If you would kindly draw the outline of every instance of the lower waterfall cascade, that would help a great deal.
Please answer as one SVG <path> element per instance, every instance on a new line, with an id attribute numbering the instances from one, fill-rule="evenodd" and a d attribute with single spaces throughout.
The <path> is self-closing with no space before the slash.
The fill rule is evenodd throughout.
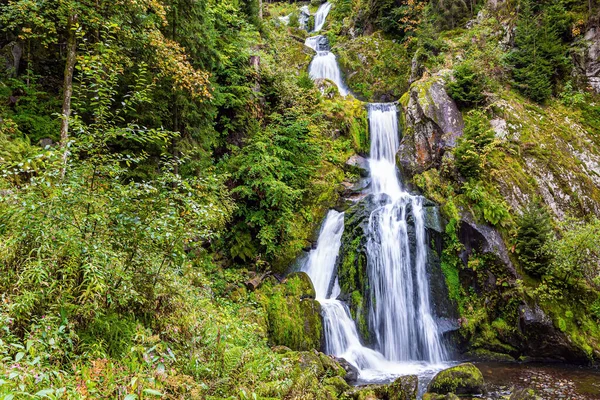
<path id="1" fill-rule="evenodd" d="M 343 358 L 358 369 L 360 382 L 384 382 L 397 376 L 410 374 L 429 375 L 443 368 L 447 355 L 431 309 L 427 271 L 427 247 L 422 197 L 412 195 L 402 189 L 395 162 L 399 141 L 397 106 L 392 103 L 370 103 L 368 109 L 370 138 L 371 142 L 369 164 L 371 182 L 369 191 L 377 205 L 370 214 L 367 235 L 367 271 L 369 286 L 367 295 L 372 300 L 368 315 L 368 326 L 374 337 L 373 348 L 366 347 L 362 342 L 348 306 L 338 298 L 341 292 L 336 272 L 336 265 L 344 229 L 344 214 L 330 209 L 322 225 L 316 247 L 310 252 L 301 269 L 308 274 L 314 285 L 317 299 L 321 305 L 325 340 L 324 351 L 328 354 Z M 316 35 L 306 39 L 305 45 L 317 52 L 309 67 L 309 74 L 312 79 L 329 79 L 336 84 L 342 97 L 350 93 L 344 81 L 335 57 L 323 35 Z M 415 244 L 411 246 L 409 235 L 409 219 L 412 223 Z M 319 26 L 319 31 L 325 22 L 324 17 Z"/>

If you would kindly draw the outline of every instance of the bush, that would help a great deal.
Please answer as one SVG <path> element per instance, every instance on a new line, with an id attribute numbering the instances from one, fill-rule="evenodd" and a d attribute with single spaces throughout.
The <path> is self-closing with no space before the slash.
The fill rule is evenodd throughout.
<path id="1" fill-rule="evenodd" d="M 466 115 L 465 122 L 465 128 L 463 136 L 459 139 L 458 144 L 454 152 L 456 160 L 456 166 L 460 174 L 467 179 L 478 179 L 482 168 L 483 159 L 489 147 L 493 144 L 494 134 L 484 113 L 478 110 L 472 110 Z"/>
<path id="2" fill-rule="evenodd" d="M 448 93 L 458 104 L 462 108 L 467 108 L 479 105 L 483 102 L 485 98 L 483 94 L 484 86 L 484 77 L 480 74 L 476 72 L 472 64 L 468 63 L 462 63 L 456 67 L 453 73 L 455 80 L 451 82 L 447 85 Z"/>
<path id="3" fill-rule="evenodd" d="M 547 273 L 551 257 L 545 246 L 549 239 L 552 230 L 550 216 L 545 207 L 537 200 L 532 202 L 527 206 L 518 222 L 518 227 L 516 249 L 520 263 L 524 270 L 529 274 L 533 276 L 541 276 Z"/>

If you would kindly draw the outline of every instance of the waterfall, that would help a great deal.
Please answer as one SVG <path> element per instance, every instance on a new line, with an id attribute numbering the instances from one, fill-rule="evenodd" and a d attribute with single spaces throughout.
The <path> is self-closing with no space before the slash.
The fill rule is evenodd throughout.
<path id="1" fill-rule="evenodd" d="M 325 23 L 326 19 L 327 16 L 331 8 L 332 4 L 328 2 L 325 2 L 319 7 L 315 15 L 315 23 L 314 32 L 316 32 L 320 31 Z"/>
<path id="2" fill-rule="evenodd" d="M 321 305 L 325 340 L 324 352 L 345 359 L 357 368 L 361 382 L 384 382 L 401 375 L 412 374 L 429 377 L 439 370 L 440 364 L 446 357 L 437 326 L 431 312 L 427 271 L 427 247 L 422 196 L 414 196 L 403 190 L 397 171 L 395 157 L 399 144 L 397 109 L 394 104 L 368 104 L 371 144 L 369 166 L 371 178 L 371 191 L 377 206 L 371 213 L 367 230 L 367 263 L 369 310 L 368 324 L 374 338 L 375 350 L 364 346 L 347 305 L 338 299 L 341 291 L 336 273 L 336 264 L 344 228 L 344 214 L 333 210 L 329 211 L 320 232 L 316 248 L 312 250 L 302 268 L 310 277 L 314 285 L 317 299 Z M 329 51 L 329 43 L 324 35 L 316 35 L 306 39 L 304 44 L 317 52 L 308 69 L 311 79 L 329 79 L 336 84 L 342 97 L 349 94 L 334 54 Z M 330 3 L 323 3 L 316 15 L 315 31 L 320 30 L 331 7 Z"/>
<path id="3" fill-rule="evenodd" d="M 341 293 L 335 274 L 336 261 L 341 244 L 341 239 L 344 228 L 344 214 L 330 209 L 320 230 L 316 248 L 311 250 L 302 270 L 308 274 L 315 288 L 317 302 L 321 303 L 325 341 L 325 353 L 344 358 L 360 371 L 376 370 L 383 369 L 388 364 L 383 355 L 362 345 L 354 322 L 347 306 L 335 298 Z"/>
<path id="4" fill-rule="evenodd" d="M 388 360 L 399 361 L 420 360 L 438 364 L 446 358 L 436 324 L 432 316 L 429 298 L 429 285 L 426 269 L 427 247 L 421 197 L 413 196 L 402 190 L 395 164 L 395 155 L 398 148 L 397 109 L 394 104 L 369 104 L 369 120 L 371 144 L 369 164 L 372 182 L 372 191 L 381 205 L 372 212 L 369 220 L 367 250 L 367 258 L 370 295 L 373 300 L 369 316 L 369 325 L 375 334 L 377 347 Z M 413 229 L 416 238 L 413 251 L 410 241 L 409 229 Z M 412 227 L 408 224 L 411 217 L 414 222 Z"/>
<path id="5" fill-rule="evenodd" d="M 320 79 L 328 79 L 334 82 L 338 88 L 340 95 L 345 96 L 350 92 L 342 79 L 342 75 L 337 62 L 335 55 L 329 51 L 318 51 L 316 56 L 313 59 L 309 67 L 309 75 L 313 80 Z"/>
<path id="6" fill-rule="evenodd" d="M 298 17 L 298 22 L 300 29 L 302 29 L 307 30 L 310 17 L 310 11 L 307 5 L 300 7 L 300 13 Z"/>

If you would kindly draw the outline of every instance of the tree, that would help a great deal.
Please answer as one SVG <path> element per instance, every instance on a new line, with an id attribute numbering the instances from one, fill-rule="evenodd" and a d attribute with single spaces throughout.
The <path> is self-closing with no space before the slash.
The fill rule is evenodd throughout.
<path id="1" fill-rule="evenodd" d="M 536 199 L 528 204 L 518 222 L 518 230 L 516 240 L 516 249 L 520 263 L 524 270 L 529 274 L 533 276 L 541 276 L 547 273 L 551 257 L 546 245 L 550 238 L 552 230 L 550 215 L 544 206 Z"/>
<path id="2" fill-rule="evenodd" d="M 552 95 L 553 89 L 558 80 L 568 69 L 567 47 L 562 41 L 560 33 L 561 15 L 565 15 L 564 8 L 558 4 L 536 13 L 533 8 L 532 0 L 525 0 L 517 21 L 515 39 L 515 49 L 507 55 L 507 60 L 510 65 L 515 86 L 522 94 L 536 102 L 543 103 Z"/>
<path id="3" fill-rule="evenodd" d="M 484 77 L 476 71 L 472 64 L 467 62 L 459 64 L 453 71 L 454 81 L 448 82 L 448 93 L 461 107 L 466 108 L 476 106 L 484 102 L 485 96 L 483 95 L 484 85 Z"/>

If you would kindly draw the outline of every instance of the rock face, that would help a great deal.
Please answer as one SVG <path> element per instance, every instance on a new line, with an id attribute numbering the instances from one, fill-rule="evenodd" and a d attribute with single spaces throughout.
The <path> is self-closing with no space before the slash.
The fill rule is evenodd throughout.
<path id="1" fill-rule="evenodd" d="M 455 146 L 457 139 L 463 134 L 464 124 L 462 116 L 455 103 L 448 95 L 444 88 L 444 80 L 439 76 L 434 76 L 417 81 L 412 84 L 409 91 L 400 101 L 403 107 L 405 122 L 403 135 L 397 157 L 400 166 L 405 175 L 410 176 L 433 167 L 439 166 L 445 151 Z"/>
<path id="2" fill-rule="evenodd" d="M 588 29 L 584 37 L 584 42 L 581 51 L 575 57 L 576 64 L 578 67 L 580 73 L 586 78 L 589 85 L 596 93 L 600 93 L 600 27 L 596 26 L 593 26 Z"/>
<path id="3" fill-rule="evenodd" d="M 482 394 L 484 389 L 484 381 L 482 373 L 477 367 L 470 363 L 465 363 L 444 370 L 435 375 L 429 384 L 427 389 L 428 393 L 443 394 L 451 393 L 459 395 L 465 395 Z"/>
<path id="4" fill-rule="evenodd" d="M 487 225 L 483 225 L 475 223 L 469 214 L 464 213 L 461 217 L 461 223 L 458 234 L 459 239 L 465 248 L 460 256 L 465 266 L 469 256 L 475 251 L 482 254 L 489 254 L 498 259 L 497 263 L 503 266 L 508 276 L 513 278 L 517 278 L 517 273 L 509 257 L 508 251 L 501 236 L 497 230 Z"/>
<path id="5" fill-rule="evenodd" d="M 519 329 L 526 340 L 522 345 L 525 353 L 533 355 L 537 358 L 542 358 L 561 359 L 567 361 L 573 361 L 577 362 L 586 359 L 585 353 L 572 345 L 564 334 L 555 328 L 551 319 L 544 312 L 540 307 L 536 305 L 532 307 L 526 304 L 522 304 L 519 308 Z"/>

